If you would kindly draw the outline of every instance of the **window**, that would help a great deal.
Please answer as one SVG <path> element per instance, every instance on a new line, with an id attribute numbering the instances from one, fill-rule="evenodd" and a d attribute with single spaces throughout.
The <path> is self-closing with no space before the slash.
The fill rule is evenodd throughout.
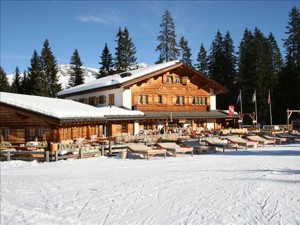
<path id="1" fill-rule="evenodd" d="M 146 95 L 139 95 L 138 98 L 138 104 L 147 104 L 148 102 L 148 96 Z"/>
<path id="2" fill-rule="evenodd" d="M 38 140 L 43 140 L 43 129 L 38 129 Z"/>
<path id="3" fill-rule="evenodd" d="M 87 103 L 87 99 L 85 98 L 81 98 L 80 97 L 79 102 L 87 104 L 85 103 Z"/>
<path id="4" fill-rule="evenodd" d="M 114 94 L 109 94 L 109 105 L 115 105 L 115 98 Z"/>
<path id="5" fill-rule="evenodd" d="M 200 104 L 202 105 L 206 105 L 207 103 L 207 97 L 201 97 L 200 100 Z"/>
<path id="6" fill-rule="evenodd" d="M 29 129 L 29 139 L 30 141 L 34 141 L 35 139 L 35 129 Z"/>
<path id="7" fill-rule="evenodd" d="M 176 96 L 176 104 L 179 105 L 184 105 L 184 96 Z"/>
<path id="8" fill-rule="evenodd" d="M 101 95 L 100 97 L 99 95 L 99 104 L 104 104 L 106 101 L 106 96 L 105 95 Z"/>
<path id="9" fill-rule="evenodd" d="M 147 95 L 143 95 L 142 102 L 143 104 L 147 104 L 148 102 L 148 96 Z"/>
<path id="10" fill-rule="evenodd" d="M 193 101 L 192 104 L 197 105 L 199 104 L 199 98 L 197 97 L 193 97 Z"/>
<path id="11" fill-rule="evenodd" d="M 4 132 L 4 139 L 5 141 L 9 141 L 9 129 L 5 129 Z"/>
<path id="12" fill-rule="evenodd" d="M 96 106 L 96 98 L 94 97 L 89 97 L 89 105 Z"/>
<path id="13" fill-rule="evenodd" d="M 177 76 L 175 78 L 175 83 L 180 83 L 180 78 L 181 77 Z"/>
<path id="14" fill-rule="evenodd" d="M 167 76 L 167 83 L 172 83 L 173 81 L 172 76 Z"/>
<path id="15" fill-rule="evenodd" d="M 162 97 L 163 96 L 159 95 L 157 97 L 157 102 L 158 104 L 162 104 Z"/>
<path id="16" fill-rule="evenodd" d="M 142 104 L 142 96 L 140 94 L 138 97 L 138 104 Z"/>

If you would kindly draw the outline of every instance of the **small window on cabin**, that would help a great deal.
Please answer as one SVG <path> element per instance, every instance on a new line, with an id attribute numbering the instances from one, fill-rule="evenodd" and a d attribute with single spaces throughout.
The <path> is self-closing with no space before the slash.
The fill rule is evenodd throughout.
<path id="1" fill-rule="evenodd" d="M 162 97 L 163 96 L 159 95 L 157 97 L 157 102 L 158 104 L 162 104 Z"/>
<path id="2" fill-rule="evenodd" d="M 138 98 L 138 104 L 142 104 L 142 95 L 139 95 Z"/>
<path id="3" fill-rule="evenodd" d="M 142 102 L 143 104 L 147 104 L 148 102 L 148 96 L 147 95 L 143 95 L 142 98 Z"/>
<path id="4" fill-rule="evenodd" d="M 35 129 L 29 129 L 29 139 L 30 141 L 34 141 L 35 139 Z"/>
<path id="5" fill-rule="evenodd" d="M 106 96 L 105 95 L 101 95 L 100 97 L 99 95 L 99 104 L 104 104 L 106 101 Z"/>
<path id="6" fill-rule="evenodd" d="M 89 101 L 88 104 L 94 106 L 96 105 L 96 98 L 94 97 L 89 97 Z"/>
<path id="7" fill-rule="evenodd" d="M 206 105 L 207 103 L 207 97 L 201 97 L 200 100 L 201 100 L 200 103 L 202 105 Z"/>
<path id="8" fill-rule="evenodd" d="M 175 83 L 180 83 L 180 78 L 181 77 L 177 76 L 175 78 Z"/>
<path id="9" fill-rule="evenodd" d="M 110 107 L 111 105 L 115 105 L 115 98 L 114 94 L 109 94 L 109 103 Z"/>
<path id="10" fill-rule="evenodd" d="M 193 97 L 193 103 L 194 105 L 198 105 L 199 103 L 199 98 L 197 97 Z"/>
<path id="11" fill-rule="evenodd" d="M 5 129 L 4 134 L 4 139 L 5 141 L 9 141 L 9 129 Z"/>
<path id="12" fill-rule="evenodd" d="M 38 129 L 38 140 L 43 140 L 43 129 Z"/>
<path id="13" fill-rule="evenodd" d="M 179 105 L 184 105 L 184 96 L 176 96 L 176 104 Z"/>
<path id="14" fill-rule="evenodd" d="M 173 81 L 172 76 L 167 76 L 167 83 L 173 83 Z"/>

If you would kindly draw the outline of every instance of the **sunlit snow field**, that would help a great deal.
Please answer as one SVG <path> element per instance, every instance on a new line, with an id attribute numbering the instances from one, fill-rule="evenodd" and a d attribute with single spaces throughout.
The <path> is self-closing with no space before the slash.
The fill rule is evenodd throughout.
<path id="1" fill-rule="evenodd" d="M 1 162 L 1 225 L 16 224 L 74 224 L 78 225 L 103 224 L 108 225 L 123 224 L 157 224 L 166 225 L 177 224 L 226 225 L 257 224 L 261 225 L 272 224 L 292 225 L 300 224 L 300 142 L 293 144 L 278 145 L 274 147 L 268 146 L 263 148 L 221 152 L 197 155 L 180 155 L 176 157 L 155 157 L 148 160 L 136 157 L 123 160 L 118 157 L 103 157 L 46 163 L 16 161 L 6 162 Z"/>

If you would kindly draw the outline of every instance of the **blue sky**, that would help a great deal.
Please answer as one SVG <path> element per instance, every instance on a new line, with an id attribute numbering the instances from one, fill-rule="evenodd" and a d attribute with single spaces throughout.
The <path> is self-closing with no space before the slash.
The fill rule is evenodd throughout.
<path id="1" fill-rule="evenodd" d="M 160 54 L 155 50 L 158 43 L 156 39 L 159 34 L 163 14 L 166 10 L 170 11 L 175 24 L 177 40 L 183 35 L 192 50 L 192 58 L 194 64 L 202 42 L 208 52 L 218 30 L 224 35 L 229 30 L 237 52 L 245 27 L 253 31 L 256 26 L 267 36 L 271 31 L 275 37 L 280 48 L 282 48 L 282 39 L 287 38 L 285 31 L 289 19 L 288 15 L 293 6 L 300 7 L 300 1 L 173 1 L 15 1 L 1 0 L 1 66 L 8 75 L 14 72 L 17 65 L 22 73 L 30 66 L 30 60 L 35 49 L 40 54 L 44 41 L 48 39 L 53 53 L 56 58 L 58 64 L 68 64 L 76 47 L 85 67 L 100 68 L 99 60 L 106 42 L 111 52 L 114 57 L 116 42 L 116 34 L 121 26 L 122 30 L 126 26 L 137 50 L 137 58 L 139 63 L 154 64 Z"/>

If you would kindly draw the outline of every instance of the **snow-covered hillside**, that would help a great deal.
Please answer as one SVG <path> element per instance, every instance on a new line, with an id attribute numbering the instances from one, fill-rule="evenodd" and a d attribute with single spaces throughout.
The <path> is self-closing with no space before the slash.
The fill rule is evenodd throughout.
<path id="1" fill-rule="evenodd" d="M 71 68 L 71 65 L 67 64 L 60 64 L 58 65 L 58 69 L 59 83 L 63 84 L 62 85 L 63 90 L 64 89 L 67 87 L 69 78 L 70 77 L 69 73 Z M 96 75 L 99 69 L 95 68 L 91 68 L 83 67 L 82 68 L 84 72 L 84 81 L 86 82 L 97 79 L 96 78 Z M 11 85 L 12 82 L 14 77 L 14 74 L 7 75 L 7 76 Z M 23 75 L 22 73 L 21 75 Z"/>
<path id="2" fill-rule="evenodd" d="M 70 76 L 69 73 L 71 69 L 71 65 L 67 64 L 62 64 L 58 65 L 58 67 L 59 72 L 58 73 L 59 78 L 59 82 L 62 84 L 62 88 L 65 89 L 67 87 L 68 81 Z M 95 80 L 99 69 L 93 68 L 82 67 L 82 68 L 84 72 L 84 82 L 88 82 L 92 80 Z"/>

